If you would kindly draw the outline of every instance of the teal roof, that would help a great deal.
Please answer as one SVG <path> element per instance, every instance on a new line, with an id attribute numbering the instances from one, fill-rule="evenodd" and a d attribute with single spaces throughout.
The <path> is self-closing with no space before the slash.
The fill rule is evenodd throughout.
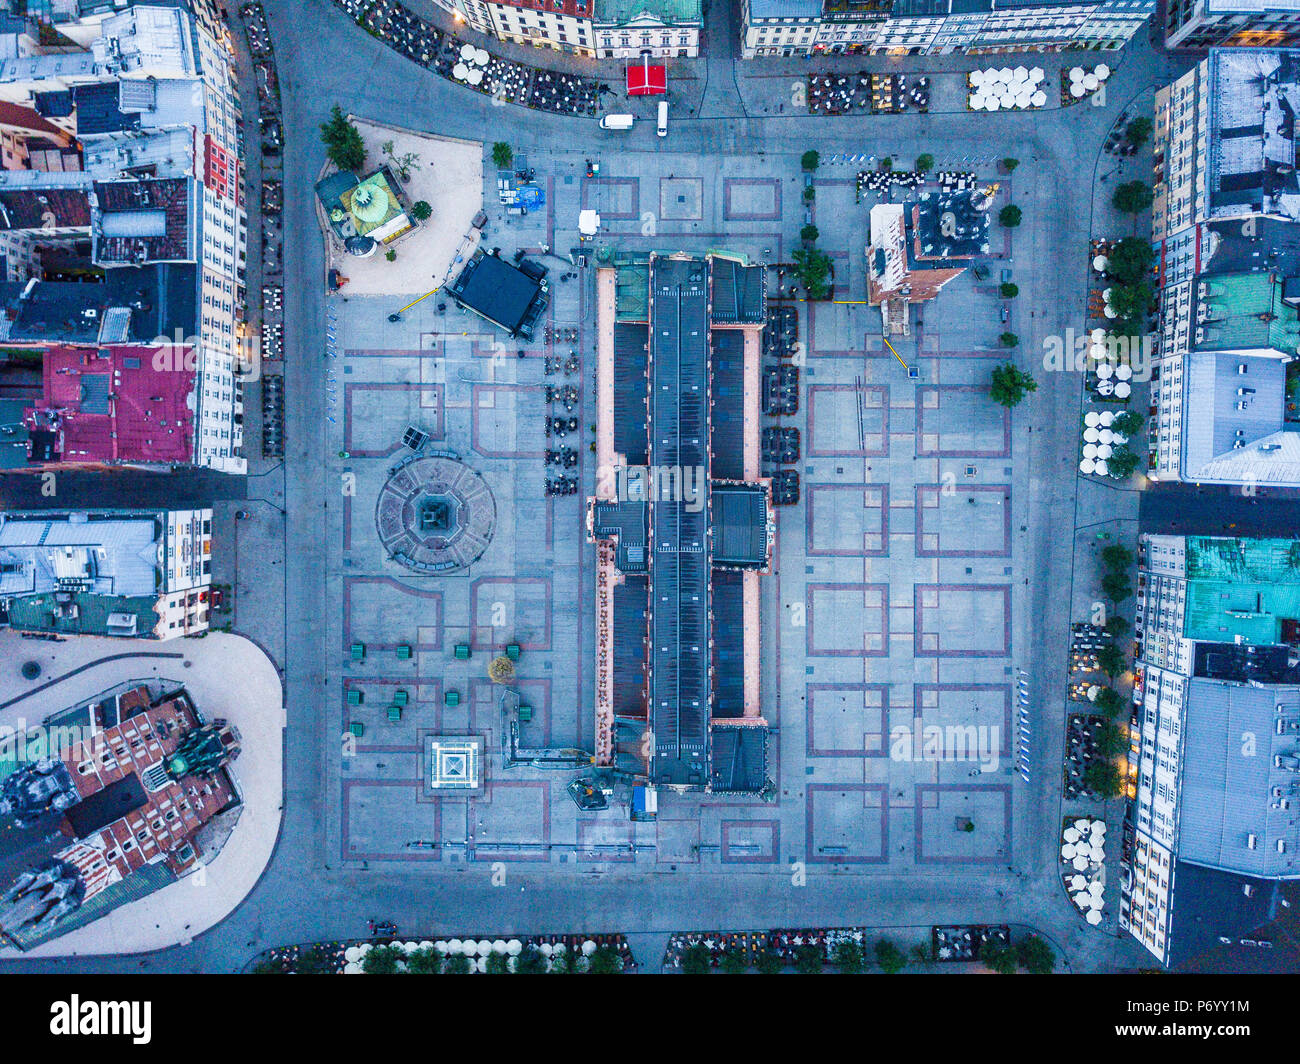
<path id="1" fill-rule="evenodd" d="M 6 470 L 23 468 L 28 465 L 27 446 L 29 435 L 23 423 L 23 413 L 25 408 L 30 405 L 30 401 L 21 399 L 0 399 L 0 469 Z"/>
<path id="2" fill-rule="evenodd" d="M 1213 537 L 1188 537 L 1186 550 L 1187 598 L 1184 634 L 1188 639 L 1225 642 L 1239 638 L 1249 644 L 1281 643 L 1283 620 L 1300 620 L 1300 539 L 1240 539 Z"/>
<path id="3" fill-rule="evenodd" d="M 1195 347 L 1202 350 L 1227 350 L 1269 348 L 1294 355 L 1300 345 L 1300 315 L 1295 308 L 1282 302 L 1282 285 L 1271 273 L 1260 271 L 1205 277 L 1207 292 L 1200 300 L 1200 306 L 1209 311 L 1210 319 L 1198 323 L 1204 337 Z"/>
<path id="4" fill-rule="evenodd" d="M 8 603 L 9 624 L 16 630 L 50 632 L 81 635 L 108 635 L 108 616 L 117 613 L 135 614 L 136 620 L 135 638 L 153 638 L 159 618 L 155 608 L 158 599 L 153 596 L 118 596 L 82 593 L 72 596 L 78 608 L 77 617 L 71 619 L 55 617 L 53 593 L 12 597 Z"/>
<path id="5" fill-rule="evenodd" d="M 659 22 L 670 25 L 702 22 L 702 0 L 598 0 L 596 11 L 597 24 L 611 24 L 622 27 L 634 22 L 643 14 Z"/>

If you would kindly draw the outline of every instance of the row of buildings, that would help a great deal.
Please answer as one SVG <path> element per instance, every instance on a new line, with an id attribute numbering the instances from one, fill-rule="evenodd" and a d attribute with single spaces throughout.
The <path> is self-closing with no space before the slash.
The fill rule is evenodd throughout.
<path id="1" fill-rule="evenodd" d="M 1232 942 L 1274 919 L 1282 882 L 1300 878 L 1300 540 L 1146 535 L 1140 538 L 1135 630 L 1137 642 L 1128 791 L 1130 799 L 1124 827 L 1120 925 L 1165 965 L 1177 966 L 1223 941 Z"/>
<path id="2" fill-rule="evenodd" d="M 743 0 L 740 51 L 744 58 L 833 54 L 926 55 L 981 54 L 1078 49 L 1108 50 L 1123 47 L 1157 10 L 1156 0 Z M 645 54 L 660 58 L 698 56 L 705 36 L 701 0 L 436 0 L 458 23 L 498 39 L 602 59 L 632 58 Z M 1272 0 L 1264 6 L 1244 0 L 1172 0 L 1166 6 L 1164 29 L 1165 44 L 1170 48 L 1277 47 L 1300 43 L 1300 4 L 1293 0 Z"/>
<path id="3" fill-rule="evenodd" d="M 1150 473 L 1157 480 L 1256 486 L 1300 486 L 1300 421 L 1296 401 L 1300 383 L 1300 194 L 1295 167 L 1300 103 L 1300 52 L 1274 49 L 1215 49 L 1181 79 L 1157 92 L 1155 113 L 1153 235 L 1158 309 L 1151 402 Z"/>
<path id="4" fill-rule="evenodd" d="M 244 473 L 242 379 L 257 367 L 256 339 L 243 319 L 247 230 L 238 124 L 238 97 L 230 39 L 212 0 L 152 4 L 110 0 L 68 0 L 39 6 L 42 17 L 0 15 L 0 297 L 0 468 L 196 465 L 227 473 Z"/>

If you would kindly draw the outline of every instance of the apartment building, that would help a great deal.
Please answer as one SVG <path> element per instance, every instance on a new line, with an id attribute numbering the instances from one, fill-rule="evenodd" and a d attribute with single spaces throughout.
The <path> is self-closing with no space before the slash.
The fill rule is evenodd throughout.
<path id="1" fill-rule="evenodd" d="M 1168 0 L 1164 25 L 1166 47 L 1172 49 L 1204 49 L 1212 47 L 1251 47 L 1266 48 L 1293 47 L 1300 43 L 1300 4 L 1295 0 L 1263 0 L 1262 4 L 1248 0 Z"/>

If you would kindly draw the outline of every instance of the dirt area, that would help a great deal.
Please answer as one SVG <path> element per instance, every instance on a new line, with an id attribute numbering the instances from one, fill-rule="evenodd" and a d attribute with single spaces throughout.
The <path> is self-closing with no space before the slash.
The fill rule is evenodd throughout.
<path id="1" fill-rule="evenodd" d="M 445 282 L 456 263 L 473 252 L 478 234 L 470 225 L 483 204 L 482 143 L 423 134 L 350 116 L 362 135 L 367 151 L 367 172 L 384 163 L 397 170 L 381 147 L 391 140 L 393 156 L 399 159 L 412 152 L 418 158 L 409 166 L 410 180 L 402 185 L 409 204 L 427 200 L 434 212 L 417 230 L 394 241 L 395 261 L 389 262 L 382 247 L 365 259 L 347 254 L 331 233 L 328 238 L 330 264 L 348 279 L 343 293 L 357 295 L 392 294 L 420 295 Z"/>

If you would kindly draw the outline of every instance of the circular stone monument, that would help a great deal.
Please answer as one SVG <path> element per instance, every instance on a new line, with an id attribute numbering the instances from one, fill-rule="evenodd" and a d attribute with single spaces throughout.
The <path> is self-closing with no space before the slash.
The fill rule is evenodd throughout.
<path id="1" fill-rule="evenodd" d="M 496 515 L 494 496 L 479 472 L 449 454 L 420 457 L 394 470 L 379 492 L 376 510 L 376 527 L 381 541 L 390 558 L 409 569 L 419 572 L 444 572 L 467 567 L 479 558 L 493 539 Z"/>

